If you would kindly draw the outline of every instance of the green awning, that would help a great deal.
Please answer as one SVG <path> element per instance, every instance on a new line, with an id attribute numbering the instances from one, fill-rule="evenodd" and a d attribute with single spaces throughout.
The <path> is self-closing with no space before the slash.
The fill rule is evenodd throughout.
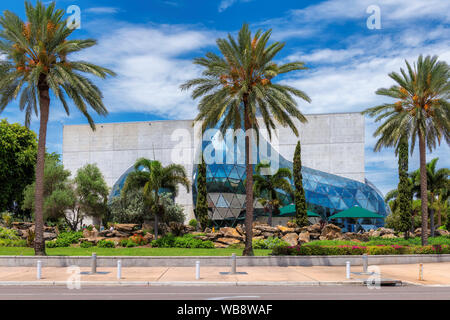
<path id="1" fill-rule="evenodd" d="M 380 215 L 376 213 L 360 207 L 356 206 L 355 206 L 351 208 L 340 212 L 336 214 L 329 217 L 329 221 L 330 219 L 343 218 L 375 218 L 384 219 L 384 216 Z"/>
<path id="2" fill-rule="evenodd" d="M 286 215 L 295 213 L 295 206 L 296 205 L 293 204 L 285 206 L 280 209 L 280 215 Z M 320 215 L 311 211 L 308 210 L 307 212 L 307 216 L 310 217 L 320 217 Z"/>

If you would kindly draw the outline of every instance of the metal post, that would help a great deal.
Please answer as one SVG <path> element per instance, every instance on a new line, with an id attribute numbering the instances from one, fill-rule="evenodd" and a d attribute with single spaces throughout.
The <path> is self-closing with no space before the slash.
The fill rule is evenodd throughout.
<path id="1" fill-rule="evenodd" d="M 121 260 L 118 260 L 117 263 L 117 279 L 120 280 L 121 278 L 122 269 L 122 265 Z"/>
<path id="2" fill-rule="evenodd" d="M 366 273 L 368 272 L 368 256 L 367 254 L 363 254 L 363 272 Z"/>
<path id="3" fill-rule="evenodd" d="M 346 279 L 350 279 L 350 261 L 347 261 L 346 264 Z"/>
<path id="4" fill-rule="evenodd" d="M 419 280 L 421 281 L 425 280 L 423 278 L 423 264 L 421 264 L 423 263 L 419 264 Z"/>
<path id="5" fill-rule="evenodd" d="M 91 274 L 95 274 L 96 273 L 97 263 L 97 257 L 96 253 L 92 253 L 91 262 Z"/>
<path id="6" fill-rule="evenodd" d="M 42 275 L 42 263 L 39 259 L 37 262 L 37 280 L 40 280 Z"/>
<path id="7" fill-rule="evenodd" d="M 230 274 L 236 274 L 236 254 L 234 253 L 232 253 L 231 260 L 231 270 Z"/>
<path id="8" fill-rule="evenodd" d="M 200 261 L 196 261 L 196 280 L 199 280 L 200 278 Z"/>

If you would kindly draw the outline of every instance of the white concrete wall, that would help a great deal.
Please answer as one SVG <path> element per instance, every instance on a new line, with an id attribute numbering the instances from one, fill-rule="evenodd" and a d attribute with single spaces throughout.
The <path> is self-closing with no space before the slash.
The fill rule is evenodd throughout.
<path id="1" fill-rule="evenodd" d="M 175 163 L 183 164 L 187 171 L 188 177 L 192 177 L 192 160 L 194 149 L 194 131 L 192 120 L 175 120 L 171 121 L 160 121 L 98 124 L 97 129 L 94 133 L 88 125 L 72 125 L 64 126 L 63 133 L 63 165 L 74 174 L 82 166 L 89 163 L 96 163 L 102 172 L 108 185 L 112 187 L 119 177 L 134 164 L 135 160 L 141 157 L 159 160 L 164 165 Z M 344 114 L 330 114 L 308 115 L 306 124 L 295 123 L 299 129 L 302 146 L 302 161 L 305 166 L 364 182 L 364 117 L 358 113 L 346 113 Z M 280 127 L 278 139 L 280 153 L 288 160 L 292 160 L 298 138 L 289 129 Z M 176 201 L 185 207 L 185 212 L 188 220 L 194 217 L 193 212 L 192 194 L 181 188 Z M 173 134 L 175 129 L 181 134 L 176 138 Z M 189 132 L 188 137 L 182 132 Z"/>

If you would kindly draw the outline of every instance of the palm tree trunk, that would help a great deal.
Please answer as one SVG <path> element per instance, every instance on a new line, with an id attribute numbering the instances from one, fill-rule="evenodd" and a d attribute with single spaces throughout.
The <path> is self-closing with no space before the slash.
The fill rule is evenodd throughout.
<path id="1" fill-rule="evenodd" d="M 434 232 L 435 228 L 434 217 L 433 198 L 434 194 L 431 194 L 430 203 L 430 237 L 434 237 Z"/>
<path id="2" fill-rule="evenodd" d="M 245 154 L 246 176 L 246 211 L 245 224 L 246 234 L 245 247 L 243 253 L 244 256 L 253 256 L 254 254 L 252 246 L 253 232 L 253 178 L 253 166 L 250 160 L 251 154 L 251 142 L 250 138 L 248 134 L 248 130 L 252 128 L 249 116 L 248 110 L 248 106 L 246 97 L 244 95 L 244 125 L 246 133 L 245 140 Z"/>
<path id="3" fill-rule="evenodd" d="M 442 223 L 442 218 L 441 209 L 442 208 L 438 207 L 438 224 L 437 226 L 438 228 L 441 227 Z"/>
<path id="4" fill-rule="evenodd" d="M 35 204 L 35 238 L 34 243 L 35 255 L 46 255 L 45 249 L 44 230 L 43 210 L 44 198 L 44 176 L 45 154 L 46 137 L 49 114 L 50 97 L 49 96 L 49 88 L 44 79 L 41 78 L 38 85 L 40 110 L 40 122 L 37 159 L 35 177 L 36 175 Z"/>
<path id="5" fill-rule="evenodd" d="M 272 208 L 269 208 L 269 213 L 268 222 L 269 226 L 272 226 L 272 219 L 273 215 Z"/>
<path id="6" fill-rule="evenodd" d="M 419 130 L 419 141 L 420 163 L 420 181 L 421 201 L 422 223 L 422 246 L 427 245 L 428 241 L 428 233 L 427 235 L 428 227 L 428 206 L 427 187 L 427 183 L 426 160 L 426 153 L 425 138 L 423 133 Z"/>

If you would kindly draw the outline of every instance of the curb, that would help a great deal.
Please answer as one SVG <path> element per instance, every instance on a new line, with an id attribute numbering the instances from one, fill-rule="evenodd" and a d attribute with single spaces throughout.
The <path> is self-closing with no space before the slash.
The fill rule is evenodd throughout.
<path id="1" fill-rule="evenodd" d="M 265 282 L 261 281 L 249 282 L 229 282 L 199 281 L 179 281 L 163 282 L 141 281 L 81 281 L 81 286 L 353 286 L 357 285 L 360 286 L 365 284 L 362 280 L 354 280 L 350 281 L 312 281 L 294 282 L 296 281 L 288 282 Z M 0 281 L 0 286 L 66 286 L 68 282 L 64 281 Z"/>

